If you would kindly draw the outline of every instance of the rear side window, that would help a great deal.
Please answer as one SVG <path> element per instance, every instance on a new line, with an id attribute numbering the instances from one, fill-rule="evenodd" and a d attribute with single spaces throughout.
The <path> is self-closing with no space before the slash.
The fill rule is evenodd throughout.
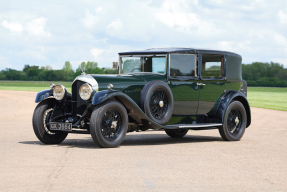
<path id="1" fill-rule="evenodd" d="M 176 77 L 177 76 L 192 76 L 196 77 L 197 76 L 196 67 L 196 57 L 195 55 L 179 54 L 171 54 L 170 57 L 170 76 Z"/>
<path id="2" fill-rule="evenodd" d="M 203 78 L 214 77 L 222 77 L 223 75 L 223 56 L 221 55 L 207 55 L 203 54 L 202 57 L 202 70 L 201 74 Z"/>

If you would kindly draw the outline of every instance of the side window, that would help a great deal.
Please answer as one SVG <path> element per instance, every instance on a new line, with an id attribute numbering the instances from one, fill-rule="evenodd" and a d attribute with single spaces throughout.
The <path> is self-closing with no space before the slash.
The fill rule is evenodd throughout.
<path id="1" fill-rule="evenodd" d="M 152 60 L 152 72 L 157 73 L 159 73 L 164 74 L 165 72 L 166 61 L 166 57 L 153 57 Z"/>
<path id="2" fill-rule="evenodd" d="M 222 77 L 223 75 L 223 56 L 221 55 L 209 55 L 203 54 L 202 57 L 202 70 L 201 74 L 203 78 L 216 77 Z"/>
<path id="3" fill-rule="evenodd" d="M 196 57 L 195 55 L 179 54 L 171 54 L 170 57 L 170 76 L 174 77 L 179 76 L 191 76 L 195 77 L 197 76 L 196 63 Z"/>

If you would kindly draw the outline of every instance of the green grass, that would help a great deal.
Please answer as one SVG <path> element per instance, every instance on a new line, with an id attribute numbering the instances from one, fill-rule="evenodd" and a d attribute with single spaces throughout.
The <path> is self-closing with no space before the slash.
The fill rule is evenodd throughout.
<path id="1" fill-rule="evenodd" d="M 280 88 L 262 87 L 248 87 L 247 97 L 250 105 L 252 107 L 256 107 L 270 109 L 285 111 L 287 111 L 287 88 Z"/>
<path id="2" fill-rule="evenodd" d="M 5 90 L 24 91 L 33 91 L 38 92 L 46 89 L 50 89 L 50 83 L 59 84 L 59 83 L 66 87 L 67 91 L 70 92 L 71 90 L 71 86 L 72 82 L 60 82 L 56 81 L 52 82 L 48 81 L 0 81 L 0 90 Z"/>
<path id="3" fill-rule="evenodd" d="M 256 107 L 270 109 L 285 111 L 287 111 L 287 88 L 282 88 L 260 87 L 248 87 L 248 99 L 251 107 Z M 72 82 L 61 82 L 53 81 L 55 82 L 43 81 L 0 81 L 0 90 L 4 90 L 25 91 L 33 91 L 38 92 L 46 89 L 50 89 L 49 85 L 52 83 L 56 84 L 60 83 L 66 87 L 69 93 L 70 91 L 71 93 L 71 86 Z"/>

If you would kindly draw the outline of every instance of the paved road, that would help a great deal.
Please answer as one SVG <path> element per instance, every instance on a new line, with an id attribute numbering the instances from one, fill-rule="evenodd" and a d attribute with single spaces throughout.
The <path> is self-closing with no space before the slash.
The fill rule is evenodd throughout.
<path id="1" fill-rule="evenodd" d="M 287 191 L 287 112 L 283 112 L 256 108 L 252 108 L 252 125 L 246 131 L 241 141 L 237 142 L 223 142 L 217 130 L 197 131 L 189 132 L 187 136 L 181 139 L 171 139 L 163 132 L 157 132 L 153 131 L 137 133 L 130 133 L 119 148 L 111 149 L 102 149 L 95 146 L 89 135 L 70 134 L 61 145 L 45 145 L 38 141 L 33 132 L 31 120 L 33 111 L 36 105 L 34 101 L 36 93 L 30 92 L 4 91 L 0 90 L 0 180 L 0 191 L 117 191 L 246 191 Z"/>

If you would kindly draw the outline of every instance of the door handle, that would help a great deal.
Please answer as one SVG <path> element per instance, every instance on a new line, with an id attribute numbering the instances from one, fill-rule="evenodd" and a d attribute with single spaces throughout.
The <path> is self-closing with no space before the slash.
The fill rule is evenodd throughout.
<path id="1" fill-rule="evenodd" d="M 198 86 L 200 86 L 203 85 L 201 86 L 207 85 L 202 83 L 197 83 Z"/>

